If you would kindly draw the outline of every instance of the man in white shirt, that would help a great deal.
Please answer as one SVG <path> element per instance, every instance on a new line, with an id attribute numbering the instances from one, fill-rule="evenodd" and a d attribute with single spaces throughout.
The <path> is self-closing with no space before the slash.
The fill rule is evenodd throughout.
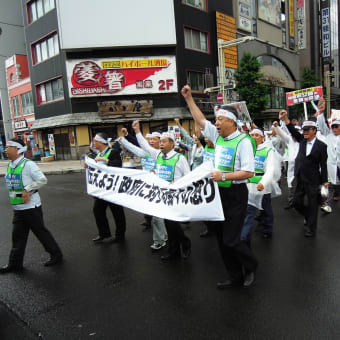
<path id="1" fill-rule="evenodd" d="M 154 148 L 145 140 L 140 131 L 139 121 L 134 121 L 132 126 L 136 134 L 136 137 L 141 148 L 150 156 L 155 160 L 155 171 L 157 176 L 169 182 L 173 182 L 189 173 L 190 169 L 186 158 L 181 154 L 174 151 L 175 139 L 172 133 L 162 133 L 160 140 L 160 151 Z M 184 233 L 179 222 L 171 220 L 164 220 L 167 231 L 169 248 L 167 254 L 160 258 L 164 261 L 170 261 L 189 257 L 191 253 L 191 241 Z"/>
<path id="2" fill-rule="evenodd" d="M 43 264 L 46 266 L 52 266 L 62 262 L 63 256 L 59 247 L 49 230 L 45 227 L 42 212 L 41 202 L 38 189 L 47 183 L 47 179 L 35 163 L 25 158 L 23 153 L 28 149 L 22 140 L 12 138 L 6 145 L 6 153 L 10 161 L 5 179 L 10 198 L 10 202 L 14 210 L 12 238 L 12 249 L 9 258 L 8 264 L 0 269 L 0 274 L 23 271 L 23 262 L 29 231 L 31 230 L 42 244 L 45 249 L 50 255 L 50 259 Z"/>
<path id="3" fill-rule="evenodd" d="M 246 288 L 252 285 L 255 280 L 255 272 L 257 268 L 257 261 L 247 243 L 241 240 L 241 233 L 247 208 L 248 196 L 247 182 L 254 174 L 254 150 L 249 136 L 245 134 L 241 134 L 237 128 L 237 113 L 235 109 L 229 106 L 217 107 L 215 111 L 216 119 L 215 125 L 207 121 L 193 99 L 190 86 L 187 85 L 182 88 L 182 94 L 186 101 L 190 111 L 195 121 L 203 131 L 204 136 L 208 137 L 215 145 L 215 170 L 210 175 L 213 180 L 218 182 L 225 221 L 215 223 L 216 234 L 222 258 L 229 275 L 229 279 L 216 284 L 218 289 L 224 289 L 232 287 L 242 286 Z"/>

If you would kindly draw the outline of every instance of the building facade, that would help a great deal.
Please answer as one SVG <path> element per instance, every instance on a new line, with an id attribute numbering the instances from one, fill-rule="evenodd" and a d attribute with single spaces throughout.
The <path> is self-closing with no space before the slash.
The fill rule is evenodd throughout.
<path id="1" fill-rule="evenodd" d="M 97 4 L 89 0 L 84 0 L 80 7 L 73 2 L 68 1 L 22 0 L 23 12 L 28 14 L 24 20 L 36 121 L 32 126 L 38 133 L 38 138 L 40 149 L 47 147 L 52 134 L 54 141 L 57 159 L 77 159 L 85 152 L 93 135 L 98 131 L 104 131 L 114 138 L 118 136 L 123 125 L 129 128 L 131 120 L 140 119 L 144 133 L 155 130 L 165 131 L 174 124 L 174 118 L 181 117 L 184 125 L 191 133 L 194 129 L 191 117 L 181 96 L 180 91 L 183 85 L 190 83 L 201 107 L 204 112 L 212 115 L 213 110 L 208 96 L 204 94 L 204 89 L 217 83 L 217 16 L 221 15 L 226 22 L 232 17 L 232 4 L 226 1 L 167 0 L 161 1 L 152 0 L 142 4 L 138 1 L 133 1 L 133 6 L 117 0 L 106 0 L 101 2 L 107 16 L 97 10 Z M 91 24 L 84 26 L 84 22 L 101 22 L 100 34 Z M 77 16 L 68 15 L 77 12 Z"/>
<path id="2" fill-rule="evenodd" d="M 8 98 L 8 93 L 6 77 L 6 67 L 5 60 L 15 54 L 26 54 L 26 48 L 23 23 L 22 7 L 21 0 L 14 0 L 10 1 L 2 1 L 0 5 L 0 82 L 0 111 L 2 115 L 0 123 L 0 137 L 3 143 L 13 136 L 11 114 Z"/>
<path id="3" fill-rule="evenodd" d="M 10 104 L 12 127 L 14 137 L 23 139 L 28 147 L 27 157 L 39 156 L 40 154 L 39 148 L 37 144 L 37 139 L 36 132 L 31 130 L 35 118 L 32 92 L 28 66 L 27 55 L 14 55 L 6 60 L 6 72 L 8 95 Z"/>

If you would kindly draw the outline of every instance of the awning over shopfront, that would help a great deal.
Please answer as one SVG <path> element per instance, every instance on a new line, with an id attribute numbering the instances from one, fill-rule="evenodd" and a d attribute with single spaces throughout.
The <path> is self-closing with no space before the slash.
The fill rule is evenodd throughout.
<path id="1" fill-rule="evenodd" d="M 188 111 L 185 107 L 179 107 L 175 108 L 159 108 L 154 110 L 152 117 L 145 117 L 141 114 L 136 113 L 133 117 L 129 116 L 124 118 L 124 114 L 117 115 L 113 113 L 109 116 L 104 117 L 98 112 L 87 112 L 68 114 L 60 115 L 47 118 L 37 119 L 34 122 L 31 128 L 33 130 L 39 130 L 47 128 L 63 127 L 68 126 L 84 125 L 103 124 L 121 123 L 138 119 L 141 120 L 164 120 L 177 118 L 183 114 L 189 118 L 192 117 Z"/>

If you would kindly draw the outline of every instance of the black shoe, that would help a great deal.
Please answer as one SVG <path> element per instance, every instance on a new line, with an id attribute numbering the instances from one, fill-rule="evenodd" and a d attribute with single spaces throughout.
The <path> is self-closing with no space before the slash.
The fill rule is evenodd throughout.
<path id="1" fill-rule="evenodd" d="M 242 286 L 242 282 L 238 281 L 226 280 L 227 281 L 218 282 L 217 285 L 217 289 L 223 290 L 224 289 L 232 288 L 236 287 L 240 287 Z"/>
<path id="2" fill-rule="evenodd" d="M 191 254 L 191 245 L 190 247 L 182 249 L 182 256 L 180 256 L 184 259 L 187 259 Z"/>
<path id="3" fill-rule="evenodd" d="M 145 231 L 151 228 L 151 223 L 150 223 L 146 221 L 143 222 L 139 224 L 145 227 L 141 230 L 144 231 Z"/>
<path id="4" fill-rule="evenodd" d="M 311 231 L 306 231 L 304 234 L 305 237 L 315 237 L 315 233 Z"/>
<path id="5" fill-rule="evenodd" d="M 43 266 L 49 267 L 59 264 L 63 261 L 63 256 L 61 255 L 57 255 L 59 256 L 51 256 L 51 258 L 43 264 L 45 265 Z"/>
<path id="6" fill-rule="evenodd" d="M 168 254 L 161 256 L 161 260 L 164 261 L 171 261 L 178 260 L 182 257 L 178 254 L 174 254 L 168 253 Z"/>
<path id="7" fill-rule="evenodd" d="M 272 233 L 263 233 L 262 238 L 267 239 L 272 239 Z"/>
<path id="8" fill-rule="evenodd" d="M 23 266 L 21 265 L 7 265 L 1 268 L 0 269 L 0 274 L 4 274 L 14 272 L 20 272 L 24 270 Z"/>
<path id="9" fill-rule="evenodd" d="M 206 230 L 202 231 L 204 232 L 201 232 L 199 236 L 203 238 L 204 237 L 209 237 L 213 235 L 207 228 Z"/>
<path id="10" fill-rule="evenodd" d="M 123 243 L 125 241 L 125 237 L 116 237 L 112 238 L 111 244 L 112 243 Z"/>
<path id="11" fill-rule="evenodd" d="M 255 272 L 251 272 L 247 274 L 246 273 L 243 285 L 244 288 L 248 288 L 254 284 L 255 280 Z"/>

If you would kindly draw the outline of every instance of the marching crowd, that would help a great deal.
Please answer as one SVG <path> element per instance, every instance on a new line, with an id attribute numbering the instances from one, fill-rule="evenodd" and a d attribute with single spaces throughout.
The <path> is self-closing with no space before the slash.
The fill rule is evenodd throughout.
<path id="1" fill-rule="evenodd" d="M 322 195 L 324 198 L 320 209 L 326 213 L 332 213 L 334 201 L 339 199 L 340 169 L 340 119 L 333 119 L 329 125 L 322 112 L 317 112 L 317 121 L 306 120 L 301 127 L 292 124 L 286 110 L 281 110 L 278 117 L 279 122 L 274 122 L 271 131 L 267 133 L 253 124 L 250 132 L 243 129 L 236 109 L 228 104 L 215 107 L 215 125 L 208 121 L 194 101 L 190 88 L 187 84 L 181 91 L 195 122 L 195 133 L 192 137 L 181 125 L 179 119 L 175 119 L 185 143 L 178 145 L 186 153 L 178 152 L 175 136 L 169 132 L 152 132 L 143 137 L 138 120 L 131 124 L 136 136 L 129 134 L 126 128 L 122 129 L 122 136 L 111 145 L 111 139 L 104 133 L 97 133 L 93 141 L 95 161 L 114 167 L 122 167 L 121 150 L 125 149 L 141 158 L 144 170 L 153 172 L 162 179 L 171 183 L 186 175 L 204 162 L 212 161 L 214 167 L 210 175 L 212 180 L 217 182 L 224 214 L 224 221 L 204 221 L 205 227 L 200 236 L 216 235 L 220 253 L 228 275 L 228 279 L 217 283 L 217 288 L 222 289 L 233 287 L 250 287 L 255 281 L 258 262 L 254 254 L 251 242 L 255 218 L 260 221 L 263 238 L 271 240 L 273 234 L 274 216 L 271 199 L 281 194 L 280 181 L 282 168 L 287 171 L 288 199 L 286 209 L 293 208 L 302 215 L 304 237 L 316 237 L 318 213 Z M 31 229 L 51 257 L 44 265 L 49 266 L 61 263 L 64 257 L 57 243 L 44 224 L 38 189 L 48 181 L 36 164 L 24 157 L 25 145 L 20 139 L 13 139 L 6 143 L 6 152 L 10 162 L 5 180 L 14 211 L 12 241 L 12 248 L 7 266 L 0 268 L 0 274 L 23 270 L 23 261 L 28 234 Z M 191 253 L 191 241 L 178 221 L 145 215 L 144 227 L 153 229 L 152 251 L 158 251 L 166 246 L 166 252 L 161 258 L 164 262 L 188 258 Z M 126 221 L 123 207 L 95 197 L 93 211 L 99 235 L 92 240 L 95 244 L 125 242 Z M 106 214 L 107 207 L 112 211 L 116 226 L 115 237 L 112 236 Z"/>

